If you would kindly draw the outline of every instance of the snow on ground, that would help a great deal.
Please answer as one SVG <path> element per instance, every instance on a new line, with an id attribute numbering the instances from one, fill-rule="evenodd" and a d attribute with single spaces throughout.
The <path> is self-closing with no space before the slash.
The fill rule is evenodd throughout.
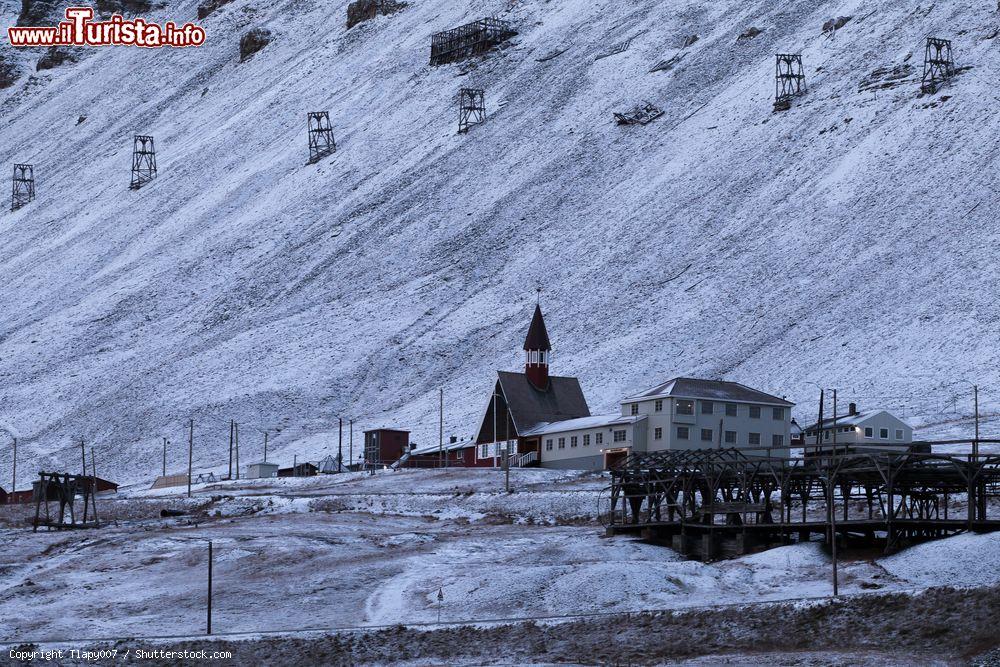
<path id="1" fill-rule="evenodd" d="M 36 72 L 37 51 L 4 52 L 25 74 L 0 95 L 1 163 L 34 162 L 39 196 L 31 205 L 0 217 L 0 423 L 21 435 L 22 470 L 76 466 L 78 435 L 96 447 L 100 470 L 121 483 L 149 479 L 158 467 L 161 437 L 171 439 L 170 469 L 186 463 L 187 420 L 194 417 L 196 469 L 224 468 L 229 419 L 241 422 L 246 463 L 261 455 L 264 429 L 276 460 L 315 459 L 336 449 L 336 415 L 354 417 L 359 428 L 394 424 L 412 429 L 420 445 L 437 440 L 437 388 L 444 387 L 446 434 L 470 435 L 497 368 L 515 369 L 538 283 L 555 349 L 555 373 L 579 376 L 595 414 L 614 409 L 620 397 L 681 374 L 724 377 L 790 397 L 801 423 L 815 414 L 814 382 L 839 387 L 842 401 L 887 408 L 940 435 L 970 435 L 971 380 L 981 384 L 985 433 L 997 430 L 998 339 L 996 227 L 998 178 L 994 88 L 1000 68 L 993 7 L 983 2 L 746 0 L 536 1 L 458 0 L 409 2 L 403 11 L 345 30 L 344 3 L 233 1 L 206 18 L 207 45 L 184 50 L 92 49 L 76 64 Z M 498 11 L 520 32 L 505 49 L 469 63 L 430 68 L 427 61 L 431 34 Z M 962 71 L 938 96 L 919 96 L 915 72 L 898 87 L 862 91 L 860 82 L 878 68 L 920 64 L 926 35 L 951 36 Z M 787 113 L 772 114 L 774 53 L 802 52 L 810 91 Z M 132 134 L 155 135 L 159 169 L 157 181 L 135 193 L 127 189 Z M 306 166 L 305 114 L 329 109 L 339 145 L 334 157 Z M 467 135 L 456 135 L 455 93 L 466 84 L 487 89 L 488 121 Z M 611 115 L 645 100 L 663 106 L 666 116 L 644 127 L 618 128 Z M 238 63 L 239 36 L 257 26 L 272 30 L 275 40 L 245 63 Z M 146 16 L 157 21 L 193 19 L 200 0 L 170 0 Z M 820 27 L 835 14 L 854 17 L 831 39 Z M 14 24 L 21 2 L 0 2 L 4 23 Z M 673 71 L 650 73 L 654 63 L 683 55 Z M 628 51 L 595 61 L 609 46 L 631 39 Z M 10 456 L 0 456 L 0 479 L 9 480 Z M 736 40 L 752 24 L 763 31 L 753 40 Z M 557 46 L 569 49 L 556 59 L 538 62 Z"/>
<path id="2" fill-rule="evenodd" d="M 11 546 L 0 552 L 0 641 L 198 633 L 202 628 L 208 539 L 215 549 L 215 628 L 231 632 L 424 622 L 447 621 L 678 608 L 829 595 L 831 564 L 818 543 L 791 545 L 711 565 L 683 559 L 672 550 L 625 536 L 606 538 L 592 509 L 605 481 L 600 475 L 539 470 L 513 471 L 515 494 L 502 492 L 502 473 L 490 470 L 410 471 L 226 483 L 198 489 L 189 501 L 183 489 L 152 493 L 133 488 L 118 498 L 103 498 L 99 509 L 111 523 L 102 529 L 75 533 L 34 533 L 20 525 L 28 509 L 7 507 L 0 514 L 0 540 Z M 846 555 L 840 571 L 842 593 L 905 590 L 945 584 L 985 586 L 1000 583 L 1000 555 L 996 536 L 969 535 L 922 545 L 888 558 Z M 157 512 L 164 507 L 193 509 L 190 516 L 160 520 Z M 558 510 L 534 508 L 563 498 Z"/>

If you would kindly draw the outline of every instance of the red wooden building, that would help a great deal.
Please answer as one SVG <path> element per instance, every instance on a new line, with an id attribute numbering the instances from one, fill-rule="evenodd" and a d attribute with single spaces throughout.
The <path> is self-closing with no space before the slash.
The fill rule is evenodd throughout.
<path id="1" fill-rule="evenodd" d="M 426 468 L 475 466 L 476 443 L 470 439 L 462 440 L 452 437 L 449 443 L 428 445 L 411 449 L 408 455 L 405 455 L 394 464 L 394 468 Z"/>
<path id="2" fill-rule="evenodd" d="M 0 504 L 25 504 L 34 502 L 35 496 L 35 488 L 39 482 L 35 481 L 32 488 L 33 489 L 10 492 L 9 493 L 0 488 Z M 97 477 L 95 481 L 97 492 L 117 492 L 119 484 Z"/>
<path id="3" fill-rule="evenodd" d="M 364 461 L 366 466 L 385 466 L 395 463 L 410 449 L 409 445 L 410 435 L 409 431 L 382 428 L 364 431 Z"/>

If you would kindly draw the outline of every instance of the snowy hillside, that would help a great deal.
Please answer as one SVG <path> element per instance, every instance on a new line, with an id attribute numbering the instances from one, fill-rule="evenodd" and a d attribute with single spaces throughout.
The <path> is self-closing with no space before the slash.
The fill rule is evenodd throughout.
<path id="1" fill-rule="evenodd" d="M 446 390 L 446 433 L 471 434 L 496 368 L 515 369 L 538 284 L 554 346 L 554 373 L 579 376 L 593 411 L 612 410 L 621 396 L 680 374 L 724 377 L 790 397 L 800 421 L 814 416 L 815 383 L 841 388 L 841 401 L 890 408 L 933 433 L 970 433 L 971 390 L 962 380 L 979 382 L 986 412 L 997 411 L 1000 320 L 994 294 L 998 276 L 996 82 L 1000 76 L 996 13 L 983 2 L 637 1 L 523 0 L 510 9 L 498 0 L 413 0 L 403 11 L 345 30 L 345 2 L 235 0 L 204 20 L 208 44 L 187 50 L 93 49 L 77 63 L 35 73 L 40 50 L 2 53 L 26 72 L 0 95 L 0 159 L 35 164 L 38 199 L 20 211 L 0 214 L 0 420 L 21 435 L 20 470 L 78 465 L 77 436 L 97 446 L 99 468 L 134 482 L 157 473 L 160 436 L 183 442 L 189 416 L 196 420 L 195 466 L 223 465 L 230 418 L 247 432 L 243 462 L 258 458 L 259 431 L 270 430 L 279 457 L 314 456 L 336 447 L 336 416 L 354 417 L 359 428 L 392 424 L 412 428 L 418 443 L 436 438 L 437 387 Z M 520 31 L 506 49 L 468 64 L 428 66 L 430 34 L 499 11 Z M 958 66 L 970 66 L 935 96 L 918 96 L 926 35 L 952 38 Z M 775 52 L 802 52 L 810 91 L 786 113 L 771 114 Z M 339 152 L 316 165 L 306 166 L 306 111 L 330 110 Z M 160 177 L 138 193 L 128 189 L 132 134 L 155 135 Z M 485 87 L 488 121 L 465 136 L 456 134 L 458 87 Z M 645 100 L 663 107 L 667 114 L 645 127 L 618 128 L 611 115 Z M 274 32 L 274 42 L 240 64 L 238 38 L 258 25 Z M 915 67 L 900 86 L 858 91 L 876 68 Z M 196 0 L 171 1 L 148 15 L 158 21 L 195 21 Z M 820 26 L 833 16 L 855 17 L 829 39 Z M 3 22 L 14 24 L 21 3 L 3 0 Z M 655 63 L 683 54 L 672 71 L 649 73 Z M 629 50 L 597 61 L 594 57 L 631 38 Z M 0 457 L 0 479 L 10 480 L 7 449 Z M 736 41 L 752 25 L 764 31 L 753 39 Z"/>

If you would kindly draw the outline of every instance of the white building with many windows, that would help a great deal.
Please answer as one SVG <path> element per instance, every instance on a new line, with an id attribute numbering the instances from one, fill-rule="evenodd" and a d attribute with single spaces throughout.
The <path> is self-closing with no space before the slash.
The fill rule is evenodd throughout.
<path id="1" fill-rule="evenodd" d="M 785 456 L 789 453 L 792 403 L 738 383 L 690 378 L 676 378 L 622 401 L 620 414 L 584 417 L 538 424 L 520 435 L 537 443 L 540 465 L 544 467 L 593 470 L 611 468 L 632 452 L 650 452 L 663 450 L 737 448 L 751 454 Z"/>
<path id="2" fill-rule="evenodd" d="M 885 410 L 878 409 L 859 411 L 855 403 L 850 403 L 847 415 L 840 415 L 835 419 L 831 417 L 824 420 L 821 425 L 813 424 L 804 429 L 804 445 L 807 450 L 818 446 L 822 449 L 832 448 L 835 443 L 838 449 L 844 445 L 852 450 L 875 449 L 890 449 L 909 448 L 913 442 L 913 428 L 906 423 Z"/>
<path id="3" fill-rule="evenodd" d="M 646 451 L 646 420 L 644 416 L 603 415 L 586 417 L 538 425 L 524 435 L 538 438 L 540 443 L 540 459 L 542 467 L 584 470 L 602 470 L 612 465 L 630 451 Z"/>
<path id="4" fill-rule="evenodd" d="M 718 448 L 737 448 L 751 453 L 787 456 L 790 443 L 791 409 L 794 403 L 735 382 L 689 378 L 676 378 L 620 402 L 622 416 L 645 417 L 647 435 L 646 451 Z"/>

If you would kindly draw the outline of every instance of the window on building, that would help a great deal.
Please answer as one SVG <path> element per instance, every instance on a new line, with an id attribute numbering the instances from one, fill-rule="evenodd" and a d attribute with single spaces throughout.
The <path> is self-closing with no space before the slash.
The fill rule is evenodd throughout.
<path id="1" fill-rule="evenodd" d="M 889 437 L 889 429 L 887 428 L 880 428 L 879 433 L 879 438 L 882 439 L 887 440 Z"/>
<path id="2" fill-rule="evenodd" d="M 760 433 L 755 433 L 751 432 L 748 436 L 748 441 L 749 445 L 760 445 Z"/>
<path id="3" fill-rule="evenodd" d="M 772 437 L 772 447 L 784 447 L 784 435 L 773 434 Z"/>
<path id="4" fill-rule="evenodd" d="M 725 439 L 725 443 L 735 445 L 737 442 L 737 431 L 725 431 L 724 437 Z"/>
<path id="5" fill-rule="evenodd" d="M 831 433 L 829 429 L 828 429 L 824 431 L 824 439 L 826 440 L 830 440 L 831 436 Z"/>
<path id="6" fill-rule="evenodd" d="M 785 416 L 785 409 L 782 407 L 773 407 L 772 410 L 772 416 L 773 420 L 784 420 Z"/>
<path id="7" fill-rule="evenodd" d="M 596 445 L 599 445 L 603 444 L 603 433 L 596 433 L 595 436 L 595 441 Z"/>
<path id="8" fill-rule="evenodd" d="M 578 437 L 576 436 L 571 436 L 570 440 L 570 444 L 571 448 L 574 448 L 578 446 Z"/>
<path id="9" fill-rule="evenodd" d="M 546 450 L 550 452 L 553 448 L 553 440 L 551 439 L 547 439 L 546 442 Z"/>
<path id="10" fill-rule="evenodd" d="M 613 441 L 617 443 L 626 441 L 626 430 L 615 430 L 613 433 Z"/>
<path id="11" fill-rule="evenodd" d="M 726 416 L 730 416 L 734 417 L 738 415 L 738 408 L 737 404 L 733 403 L 726 403 L 725 408 L 725 412 Z"/>
<path id="12" fill-rule="evenodd" d="M 657 399 L 654 404 L 654 408 L 655 412 L 661 412 L 662 410 L 663 404 L 663 400 L 661 399 Z"/>
<path id="13" fill-rule="evenodd" d="M 584 435 L 583 436 L 583 446 L 587 447 L 588 446 L 590 445 L 590 434 L 586 434 Z"/>
<path id="14" fill-rule="evenodd" d="M 633 403 L 630 407 L 630 414 L 633 415 L 638 415 L 639 413 L 639 404 L 637 403 Z"/>
<path id="15" fill-rule="evenodd" d="M 683 426 L 677 426 L 677 439 L 681 440 L 685 440 L 689 439 L 689 427 Z"/>
<path id="16" fill-rule="evenodd" d="M 565 447 L 565 438 L 563 437 L 559 437 L 558 440 L 558 448 L 560 449 L 564 449 Z"/>
<path id="17" fill-rule="evenodd" d="M 896 429 L 895 432 L 895 440 L 900 441 L 904 439 L 904 430 L 902 429 Z"/>
<path id="18" fill-rule="evenodd" d="M 713 414 L 713 409 L 714 407 L 712 401 L 701 401 L 701 414 Z"/>
<path id="19" fill-rule="evenodd" d="M 654 439 L 657 440 L 661 440 L 662 438 L 662 428 L 658 427 L 657 426 L 654 430 Z"/>
<path id="20" fill-rule="evenodd" d="M 865 427 L 864 433 L 866 438 L 873 438 L 874 436 L 874 429 L 871 427 Z"/>
<path id="21" fill-rule="evenodd" d="M 701 440 L 704 441 L 711 442 L 713 439 L 713 429 L 701 429 Z"/>
<path id="22" fill-rule="evenodd" d="M 482 444 L 480 450 L 480 454 L 479 458 L 488 458 L 488 445 L 486 444 Z"/>
<path id="23" fill-rule="evenodd" d="M 545 362 L 545 358 L 546 352 L 544 351 L 539 351 L 538 354 L 538 363 L 540 364 L 544 364 Z"/>
<path id="24" fill-rule="evenodd" d="M 678 415 L 694 415 L 694 402 L 691 400 L 678 400 L 676 409 Z"/>
<path id="25" fill-rule="evenodd" d="M 755 419 L 759 419 L 760 417 L 761 410 L 760 406 L 755 406 L 751 405 L 753 406 L 749 406 L 749 417 Z"/>

